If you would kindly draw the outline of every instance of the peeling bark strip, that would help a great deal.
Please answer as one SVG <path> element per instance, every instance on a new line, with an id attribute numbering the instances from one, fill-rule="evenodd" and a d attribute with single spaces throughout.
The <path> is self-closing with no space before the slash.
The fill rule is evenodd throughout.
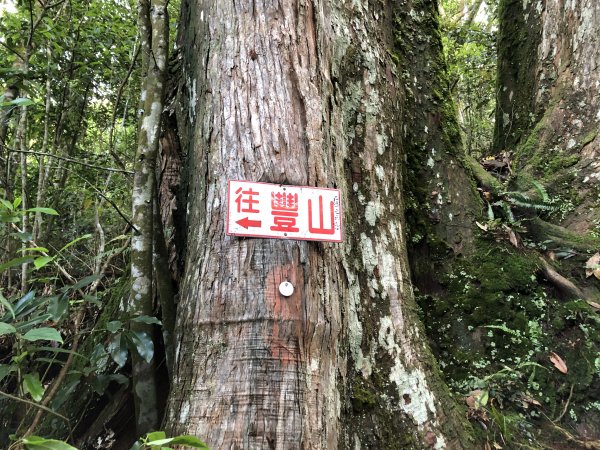
<path id="1" fill-rule="evenodd" d="M 401 144 L 401 91 L 388 50 L 392 44 L 393 14 L 389 7 L 363 1 L 307 1 L 255 2 L 187 0 L 181 17 L 183 66 L 181 104 L 189 106 L 179 114 L 183 153 L 188 155 L 187 253 L 177 316 L 175 367 L 167 414 L 168 432 L 198 435 L 213 448 L 409 448 L 413 447 L 460 448 L 466 441 L 460 414 L 444 390 L 417 319 L 408 270 L 404 231 L 401 166 L 404 161 Z M 229 179 L 339 188 L 344 202 L 346 238 L 341 244 L 239 238 L 225 235 L 226 190 Z M 280 296 L 277 286 L 287 278 L 296 288 L 291 297 Z"/>

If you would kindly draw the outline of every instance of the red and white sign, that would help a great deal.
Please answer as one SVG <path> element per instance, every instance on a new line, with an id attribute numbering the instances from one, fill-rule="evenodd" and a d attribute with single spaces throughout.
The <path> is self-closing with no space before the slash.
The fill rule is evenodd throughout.
<path id="1" fill-rule="evenodd" d="M 268 238 L 342 242 L 342 216 L 340 191 L 336 189 L 305 187 L 230 180 L 228 186 L 228 209 L 226 233 L 230 235 Z"/>

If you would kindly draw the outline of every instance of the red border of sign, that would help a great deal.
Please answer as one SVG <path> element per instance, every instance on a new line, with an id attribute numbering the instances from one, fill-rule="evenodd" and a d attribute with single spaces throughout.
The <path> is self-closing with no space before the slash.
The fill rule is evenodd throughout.
<path id="1" fill-rule="evenodd" d="M 300 240 L 318 242 L 330 242 L 339 243 L 343 242 L 344 237 L 343 230 L 343 215 L 341 190 L 334 188 L 325 188 L 310 186 L 301 186 L 281 184 L 262 182 L 256 182 L 245 180 L 228 180 L 227 189 L 227 201 L 226 222 L 226 235 L 244 237 L 267 238 L 271 239 L 294 240 Z M 234 234 L 229 232 L 229 216 L 230 198 L 229 194 L 230 190 L 230 182 L 237 182 L 257 184 L 262 184 L 278 186 L 286 186 L 298 188 L 316 189 L 337 191 L 339 193 L 340 201 L 340 240 L 330 240 L 316 239 L 297 237 L 292 237 L 265 235 L 246 234 L 242 235 Z"/>

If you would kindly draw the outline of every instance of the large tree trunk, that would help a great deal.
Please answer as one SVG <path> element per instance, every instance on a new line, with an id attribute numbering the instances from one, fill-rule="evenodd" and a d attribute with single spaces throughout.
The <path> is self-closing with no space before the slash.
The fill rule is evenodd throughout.
<path id="1" fill-rule="evenodd" d="M 405 92 L 390 54 L 394 38 L 394 12 L 391 5 L 374 2 L 283 1 L 278 3 L 186 0 L 181 21 L 183 72 L 178 124 L 187 165 L 187 251 L 177 314 L 175 367 L 166 423 L 171 432 L 197 434 L 213 448 L 411 448 L 415 447 L 460 448 L 469 442 L 462 416 L 442 383 L 416 313 L 406 255 L 402 169 L 405 159 L 402 144 L 403 127 L 422 126 L 400 121 Z M 228 237 L 224 231 L 227 181 L 232 179 L 339 188 L 342 192 L 345 240 L 341 244 Z M 278 285 L 288 278 L 296 289 L 290 298 L 279 296 Z"/>
<path id="2" fill-rule="evenodd" d="M 598 208 L 594 208 L 600 183 L 600 170 L 598 159 L 600 148 L 600 91 L 600 38 L 597 30 L 600 25 L 600 4 L 597 0 L 559 1 L 502 0 L 500 7 L 500 22 L 498 66 L 498 104 L 496 116 L 495 146 L 497 150 L 507 149 L 515 152 L 517 174 L 520 187 L 526 189 L 531 177 L 544 182 L 565 206 L 573 205 L 564 224 L 576 231 L 586 231 L 600 217 Z"/>

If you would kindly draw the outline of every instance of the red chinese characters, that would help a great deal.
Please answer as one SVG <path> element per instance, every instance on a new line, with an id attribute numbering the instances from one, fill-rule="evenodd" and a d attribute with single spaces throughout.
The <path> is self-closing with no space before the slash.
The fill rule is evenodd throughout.
<path id="1" fill-rule="evenodd" d="M 228 184 L 226 231 L 227 235 L 258 238 L 293 239 L 334 242 L 342 242 L 342 217 L 340 192 L 336 189 L 286 185 L 238 180 L 231 180 Z"/>
<path id="2" fill-rule="evenodd" d="M 332 235 L 335 233 L 334 218 L 334 203 L 332 200 L 329 205 L 330 212 L 328 220 L 331 228 L 326 227 L 324 222 L 323 197 L 322 195 L 319 195 L 319 225 L 314 227 L 313 222 L 313 209 L 312 202 L 309 198 L 308 203 L 308 210 L 309 232 L 314 233 L 328 235 Z"/>
<path id="3" fill-rule="evenodd" d="M 298 194 L 294 194 L 282 192 L 271 192 L 271 213 L 274 217 L 273 218 L 274 225 L 269 228 L 273 231 L 292 232 L 298 232 L 299 228 L 297 227 L 296 222 L 298 215 Z"/>

